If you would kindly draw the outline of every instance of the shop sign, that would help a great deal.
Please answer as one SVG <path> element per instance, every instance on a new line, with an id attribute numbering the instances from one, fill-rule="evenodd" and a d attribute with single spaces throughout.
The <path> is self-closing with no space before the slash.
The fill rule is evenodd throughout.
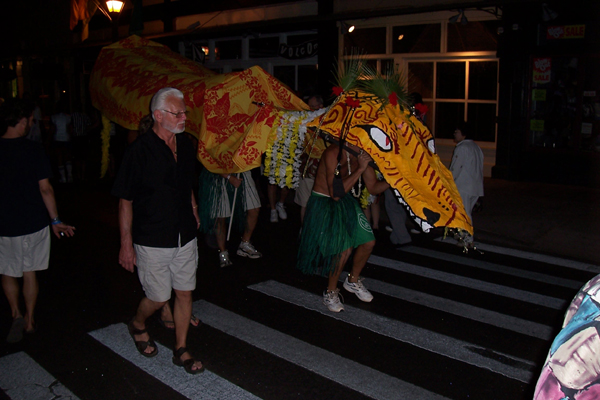
<path id="1" fill-rule="evenodd" d="M 535 101 L 546 101 L 546 90 L 544 89 L 533 89 L 532 92 L 532 100 Z"/>
<path id="2" fill-rule="evenodd" d="M 546 83 L 550 82 L 551 78 L 551 58 L 533 58 L 533 83 Z"/>
<path id="3" fill-rule="evenodd" d="M 539 120 L 533 119 L 531 120 L 530 121 L 530 131 L 543 132 L 544 130 L 544 125 L 545 121 L 543 120 Z"/>
<path id="4" fill-rule="evenodd" d="M 554 39 L 581 39 L 585 37 L 585 24 L 579 25 L 572 25 L 556 26 L 552 26 L 548 27 L 547 32 L 547 39 L 551 40 Z"/>
<path id="5" fill-rule="evenodd" d="M 286 44 L 280 44 L 279 49 L 279 55 L 284 58 L 291 59 L 291 60 L 309 58 L 317 55 L 318 51 L 318 44 L 317 40 L 313 40 L 297 45 L 293 46 L 289 46 Z"/>

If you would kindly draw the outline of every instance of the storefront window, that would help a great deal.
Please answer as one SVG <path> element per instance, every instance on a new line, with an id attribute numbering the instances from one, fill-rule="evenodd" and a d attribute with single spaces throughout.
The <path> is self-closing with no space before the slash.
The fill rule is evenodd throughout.
<path id="1" fill-rule="evenodd" d="M 249 54 L 250 58 L 271 58 L 278 57 L 279 53 L 279 37 L 275 36 L 276 37 L 256 38 L 251 38 L 249 41 Z"/>
<path id="2" fill-rule="evenodd" d="M 436 98 L 453 99 L 465 99 L 465 86 L 466 66 L 466 62 L 438 62 L 437 65 L 436 90 Z"/>
<path id="3" fill-rule="evenodd" d="M 216 46 L 215 51 L 217 60 L 242 59 L 242 45 L 241 40 L 228 40 L 226 41 L 220 41 L 216 42 Z"/>
<path id="4" fill-rule="evenodd" d="M 473 62 L 469 63 L 469 99 L 474 100 L 497 100 L 497 89 L 498 63 L 495 61 L 490 61 L 488 62 Z"/>
<path id="5" fill-rule="evenodd" d="M 427 125 L 436 138 L 452 139 L 454 130 L 459 122 L 466 121 L 472 126 L 472 140 L 487 142 L 496 142 L 497 86 L 498 61 L 454 61 L 408 62 L 408 93 L 416 92 L 420 93 L 429 109 L 427 117 Z"/>
<path id="6" fill-rule="evenodd" d="M 529 134 L 530 145 L 536 147 L 559 148 L 573 148 L 575 139 L 578 135 L 576 130 L 577 104 L 577 97 L 579 89 L 577 72 L 579 59 L 572 57 L 533 57 L 532 62 L 532 74 L 531 105 L 529 125 L 530 135 Z"/>
<path id="7" fill-rule="evenodd" d="M 597 73 L 600 67 L 600 60 L 596 57 L 582 57 L 561 56 L 557 57 L 532 57 L 532 82 L 530 94 L 529 145 L 534 147 L 578 149 L 592 151 L 600 150 L 600 80 Z"/>
<path id="8" fill-rule="evenodd" d="M 447 25 L 447 52 L 478 51 L 496 51 L 497 47 L 498 36 L 497 31 L 499 26 L 499 21 L 495 20 L 489 21 L 470 21 L 466 24 L 456 23 Z"/>
<path id="9" fill-rule="evenodd" d="M 377 28 L 356 28 L 352 33 L 344 34 L 344 51 L 347 56 L 357 49 L 360 51 L 366 52 L 366 54 L 386 54 L 386 27 L 379 27 Z"/>
<path id="10" fill-rule="evenodd" d="M 397 54 L 402 53 L 432 53 L 441 51 L 441 24 L 428 24 L 426 25 L 420 25 L 398 26 L 393 27 L 392 32 L 392 52 Z"/>
<path id="11" fill-rule="evenodd" d="M 408 72 L 409 92 L 419 92 L 423 98 L 433 98 L 434 96 L 433 90 L 434 74 L 433 76 L 434 68 L 434 62 L 411 62 L 408 66 Z"/>
<path id="12" fill-rule="evenodd" d="M 465 102 L 457 103 L 437 102 L 435 112 L 435 138 L 443 138 L 452 139 L 454 131 L 460 122 L 464 120 Z"/>

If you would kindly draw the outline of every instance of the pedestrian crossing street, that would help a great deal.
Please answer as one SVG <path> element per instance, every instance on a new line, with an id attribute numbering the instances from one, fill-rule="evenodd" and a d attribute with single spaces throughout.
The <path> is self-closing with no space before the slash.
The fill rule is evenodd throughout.
<path id="1" fill-rule="evenodd" d="M 452 244 L 445 241 L 429 247 L 405 246 L 401 252 L 372 255 L 363 273 L 366 285 L 376 297 L 372 303 L 362 303 L 349 293 L 345 293 L 345 312 L 330 313 L 322 303 L 323 278 L 287 279 L 267 279 L 247 286 L 241 298 L 219 303 L 208 298 L 194 302 L 193 311 L 204 323 L 199 332 L 190 331 L 189 347 L 205 362 L 208 371 L 194 377 L 171 363 L 172 343 L 158 338 L 159 352 L 157 357 L 148 359 L 139 355 L 132 344 L 125 324 L 118 323 L 88 333 L 104 351 L 113 352 L 122 363 L 130 363 L 135 374 L 148 374 L 154 385 L 168 387 L 177 398 L 202 399 L 286 399 L 290 398 L 391 399 L 531 399 L 540 368 L 553 337 L 558 332 L 564 311 L 577 290 L 589 279 L 600 272 L 600 267 L 566 260 L 493 246 L 480 245 L 483 255 L 461 255 Z M 94 394 L 72 381 L 62 384 L 25 352 L 18 352 L 0 358 L 0 389 L 12 400 L 114 398 L 98 396 L 103 390 L 109 392 L 109 383 L 94 388 Z M 241 372 L 236 360 L 246 360 L 243 365 L 253 365 Z"/>

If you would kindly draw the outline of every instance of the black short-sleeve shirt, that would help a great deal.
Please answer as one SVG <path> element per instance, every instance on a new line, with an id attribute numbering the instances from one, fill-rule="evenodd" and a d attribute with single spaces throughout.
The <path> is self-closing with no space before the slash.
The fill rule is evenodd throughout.
<path id="1" fill-rule="evenodd" d="M 132 201 L 133 212 L 132 239 L 135 244 L 152 247 L 172 248 L 184 245 L 196 237 L 197 231 L 196 219 L 193 214 L 191 199 L 195 167 L 195 152 L 191 140 L 182 134 L 177 134 L 177 163 L 167 144 L 151 130 L 137 138 L 126 150 L 124 158 L 112 189 L 112 194 L 120 198 Z"/>
<path id="2" fill-rule="evenodd" d="M 39 181 L 49 178 L 51 174 L 50 164 L 41 144 L 22 137 L 11 139 L 0 138 L 0 236 L 7 237 L 14 237 L 34 233 L 49 225 L 49 217 L 40 190 Z"/>

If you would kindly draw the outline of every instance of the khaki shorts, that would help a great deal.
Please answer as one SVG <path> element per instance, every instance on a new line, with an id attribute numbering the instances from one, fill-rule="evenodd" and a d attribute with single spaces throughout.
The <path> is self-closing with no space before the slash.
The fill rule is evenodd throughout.
<path id="1" fill-rule="evenodd" d="M 171 289 L 182 291 L 193 291 L 196 286 L 196 274 L 198 262 L 197 239 L 195 238 L 183 247 L 171 248 L 160 248 L 143 246 L 134 244 L 134 248 L 136 253 L 136 264 L 139 278 L 147 298 L 156 302 L 161 302 L 168 301 L 171 297 Z"/>
<path id="2" fill-rule="evenodd" d="M 262 207 L 255 183 L 250 171 L 247 171 L 240 174 L 240 178 L 244 186 L 245 200 L 245 210 L 249 210 Z M 225 187 L 223 187 L 222 195 L 218 211 L 216 215 L 217 218 L 227 218 L 231 216 L 229 196 Z"/>
<path id="3" fill-rule="evenodd" d="M 14 237 L 0 237 L 0 274 L 15 277 L 22 277 L 24 272 L 39 271 L 48 269 L 49 264 L 50 246 L 50 229 L 48 226 L 37 232 L 26 235 Z"/>
<path id="4" fill-rule="evenodd" d="M 311 178 L 304 178 L 300 180 L 300 181 L 296 190 L 295 199 L 294 197 L 294 202 L 302 207 L 306 207 L 308 200 L 310 197 L 315 180 Z"/>

